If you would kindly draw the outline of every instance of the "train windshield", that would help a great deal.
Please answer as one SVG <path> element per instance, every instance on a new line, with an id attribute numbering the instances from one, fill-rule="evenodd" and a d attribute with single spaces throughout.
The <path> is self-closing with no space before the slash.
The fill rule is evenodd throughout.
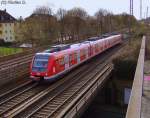
<path id="1" fill-rule="evenodd" d="M 43 72 L 47 70 L 48 62 L 49 56 L 47 55 L 36 55 L 34 59 L 33 66 L 32 67 L 32 71 L 39 72 Z"/>

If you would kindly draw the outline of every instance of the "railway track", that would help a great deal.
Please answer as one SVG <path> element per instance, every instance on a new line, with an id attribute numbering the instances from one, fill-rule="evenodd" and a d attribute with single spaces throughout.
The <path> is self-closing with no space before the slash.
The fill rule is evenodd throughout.
<path id="1" fill-rule="evenodd" d="M 23 64 L 30 61 L 32 58 L 35 52 L 37 52 L 43 50 L 49 46 L 42 46 L 44 47 L 40 47 L 36 49 L 24 52 L 19 55 L 18 56 L 18 57 L 10 59 L 12 60 L 7 60 L 6 62 L 6 58 L 4 62 L 3 60 L 2 63 L 0 60 L 0 70 L 3 69 L 17 65 L 22 64 Z M 1 58 L 3 58 L 2 56 Z"/>
<path id="2" fill-rule="evenodd" d="M 27 64 L 19 65 L 14 67 L 8 68 L 10 69 L 1 70 L 0 73 L 0 85 L 3 85 L 9 82 L 10 84 L 11 81 L 15 81 L 15 79 L 17 79 L 19 83 L 20 79 L 20 78 L 25 79 L 29 76 L 29 63 L 25 63 Z"/>
<path id="3" fill-rule="evenodd" d="M 8 111 L 12 109 L 20 104 L 34 96 L 40 92 L 47 87 L 43 86 L 39 86 L 38 83 L 29 83 L 29 84 L 24 86 L 18 90 L 15 90 L 9 94 L 8 94 L 1 97 L 0 106 L 0 115 L 3 114 Z M 5 98 L 4 96 L 5 96 L 7 97 Z"/>
<path id="4" fill-rule="evenodd" d="M 34 92 L 31 92 L 35 90 L 30 90 L 34 88 L 32 87 L 36 87 L 37 90 L 40 87 L 36 85 L 39 83 L 35 83 L 33 84 L 32 82 L 28 82 L 24 84 L 18 87 L 13 89 L 13 90 L 8 91 L 8 92 L 1 95 L 0 96 L 0 116 L 4 115 L 3 114 L 11 109 L 12 109 L 19 104 L 21 104 L 21 102 L 23 102 L 29 98 L 31 96 L 32 96 L 33 93 L 34 95 Z M 80 72 L 87 68 L 87 66 L 84 66 L 86 67 L 80 69 L 74 73 L 72 71 L 72 75 L 70 76 L 68 76 L 68 80 L 70 77 L 74 77 Z M 55 87 L 53 86 L 51 87 L 52 91 L 53 89 L 60 86 L 60 82 L 59 84 L 55 85 Z M 29 94 L 28 94 L 29 92 L 32 93 L 30 96 Z M 64 83 L 62 82 L 61 82 L 62 85 Z M 23 97 L 21 100 L 20 97 Z M 40 91 L 35 92 L 37 93 Z M 47 87 L 43 88 L 46 89 L 46 88 Z M 66 79 L 65 81 L 67 81 Z M 17 96 L 18 98 L 16 98 Z M 15 100 L 17 99 L 17 101 Z M 19 101 L 20 100 L 22 101 Z"/>
<path id="5" fill-rule="evenodd" d="M 0 71 L 8 69 L 12 67 L 14 67 L 18 65 L 30 62 L 33 56 L 33 54 L 28 54 L 30 55 L 27 55 L 13 59 L 2 63 L 0 63 Z"/>
<path id="6" fill-rule="evenodd" d="M 29 74 L 29 67 L 33 54 L 29 54 L 27 55 L 10 60 L 6 61 L 5 61 L 2 63 L 0 63 L 0 86 L 5 84 L 16 79 L 19 79 L 20 77 L 24 77 L 24 78 L 28 76 Z"/>
<path id="7" fill-rule="evenodd" d="M 28 81 L 18 86 L 17 87 L 5 92 L 2 94 L 0 94 L 0 103 L 5 99 L 7 98 L 8 100 L 9 96 L 10 96 L 16 93 L 16 94 L 20 91 L 22 90 L 20 89 L 24 89 L 28 86 L 31 86 L 29 85 L 33 82 L 32 81 Z"/>
<path id="8" fill-rule="evenodd" d="M 30 53 L 28 50 L 28 53 L 26 52 L 22 54 L 18 54 L 18 57 L 17 58 L 13 58 L 12 60 L 5 61 L 5 59 L 1 60 L 3 59 L 0 59 L 0 76 L 1 74 L 0 79 L 0 86 L 5 84 L 16 79 L 20 78 L 22 75 L 22 77 L 26 77 L 29 76 L 29 66 L 33 56 L 33 53 L 44 49 L 44 47 L 40 47 L 42 48 L 39 48 L 35 50 L 31 50 Z"/>
<path id="9" fill-rule="evenodd" d="M 115 48 L 113 48 L 103 53 L 99 56 L 96 57 L 90 61 L 86 62 L 88 64 L 84 64 L 83 66 L 77 68 L 70 72 L 70 74 L 65 75 L 62 79 L 57 82 L 56 82 L 51 85 L 42 86 L 37 84 L 38 83 L 32 83 L 22 85 L 2 95 L 0 95 L 0 116 L 5 117 L 9 117 L 13 116 L 18 117 L 29 117 L 34 116 L 38 113 L 42 113 L 40 111 L 46 106 L 53 101 L 55 101 L 58 97 L 59 96 L 63 98 L 65 97 L 63 93 L 66 93 L 66 98 L 68 102 L 71 97 L 67 95 L 75 96 L 73 95 L 75 95 L 73 91 L 72 92 L 72 94 L 64 92 L 69 90 L 78 83 L 82 83 L 82 85 L 85 85 L 90 80 L 85 78 L 90 78 L 90 77 L 89 73 L 93 71 L 99 64 L 101 64 L 116 52 L 116 50 L 120 49 L 123 46 L 119 46 Z M 79 89 L 78 87 L 83 87 L 80 85 L 77 87 L 76 86 L 73 90 L 77 89 L 75 90 Z M 58 109 L 57 110 L 61 108 L 62 105 L 58 104 L 60 105 L 56 107 Z M 56 113 L 56 108 L 51 115 L 57 114 Z M 83 77 L 86 81 L 87 79 L 86 83 L 82 81 Z M 110 50 L 112 50 L 112 53 L 110 53 Z M 56 106 L 55 104 L 52 105 Z M 51 100 L 53 100 L 52 101 L 48 101 Z M 65 101 L 67 101 L 66 100 L 62 100 Z M 91 76 L 92 77 L 95 75 Z M 50 115 L 49 113 L 48 116 Z"/>
<path id="10" fill-rule="evenodd" d="M 29 98 L 28 95 L 28 94 L 30 91 L 29 90 L 33 89 L 33 88 L 37 83 L 33 84 L 31 85 L 33 86 L 26 85 L 29 86 L 29 87 L 24 90 L 25 89 L 19 90 L 19 94 L 17 91 L 21 88 L 19 86 L 14 92 L 14 90 L 7 93 L 9 94 L 4 95 L 3 94 L 1 98 L 5 98 L 7 95 L 7 99 L 5 100 L 6 101 L 2 100 L 5 105 L 3 105 L 7 107 L 4 108 L 7 109 L 7 111 L 3 109 L 2 110 L 3 112 L 2 113 L 0 112 L 0 116 L 1 116 L 6 112 L 9 110 L 14 108 L 14 106 L 7 106 L 7 105 L 6 102 L 11 103 L 12 100 L 14 100 L 14 99 L 11 98 L 15 98 L 15 99 L 16 100 L 16 95 L 17 96 L 19 96 L 19 99 L 22 93 L 23 98 L 19 103 L 17 102 L 19 101 L 14 101 L 13 105 L 14 104 L 18 104 L 21 102 L 23 102 L 26 100 L 24 99 Z M 46 91 L 49 89 L 51 89 L 52 92 L 57 86 L 59 89 L 60 84 L 62 84 L 67 81 L 66 79 L 65 81 L 62 79 L 61 83 L 55 84 L 54 86 L 50 86 L 50 88 L 46 89 L 46 87 L 43 89 Z M 79 70 L 81 72 L 80 68 L 76 73 L 73 73 L 73 75 L 70 76 L 75 76 L 79 73 Z M 1 111 L 1 106 L 3 108 L 3 107 L 0 102 L 0 109 Z M 39 86 L 35 86 L 38 87 L 35 89 L 39 89 Z M 69 75 L 68 79 L 70 78 L 70 77 Z M 25 88 L 24 85 L 23 88 Z M 43 91 L 40 92 L 43 93 Z M 27 98 L 26 94 L 27 92 Z M 86 68 L 85 66 L 84 69 Z M 37 93 L 40 91 L 36 92 Z M 14 94 L 11 93 L 16 93 Z M 11 94 L 12 94 L 12 96 L 10 95 Z"/>
<path id="11" fill-rule="evenodd" d="M 36 116 L 36 114 L 43 114 L 46 116 L 52 116 L 57 113 L 55 112 L 63 106 L 62 103 L 64 101 L 68 101 L 73 97 L 71 96 L 76 96 L 75 93 L 79 93 L 77 91 L 81 90 L 82 87 L 88 84 L 86 83 L 90 83 L 90 81 L 94 81 L 90 78 L 93 78 L 96 74 L 98 70 L 102 70 L 104 66 L 102 66 L 106 59 L 107 59 L 111 56 L 112 56 L 114 52 L 120 48 L 121 48 L 121 46 L 113 50 L 111 54 L 110 51 L 106 51 L 105 54 L 101 54 L 100 57 L 101 58 L 96 58 L 88 64 L 84 65 L 80 68 L 76 69 L 75 72 L 70 72 L 72 73 L 66 76 L 62 79 L 50 86 L 46 89 L 43 89 L 45 90 L 38 93 L 38 94 L 27 100 L 18 106 L 17 107 L 13 107 L 14 109 L 8 107 L 9 111 L 5 112 L 2 113 L 1 116 L 10 117 L 14 116 L 18 118 L 19 117 L 27 117 Z M 47 109 L 46 105 L 47 106 L 51 105 L 50 109 L 48 110 L 52 111 L 47 114 L 46 110 L 44 110 L 45 112 L 43 113 L 43 111 L 42 109 Z M 58 105 L 57 107 L 55 103 L 59 104 Z M 99 68 L 97 67 L 101 67 L 101 69 Z M 106 55 L 107 53 L 107 56 L 103 56 Z M 54 107 L 51 106 L 52 104 Z M 92 74 L 89 74 L 90 73 Z M 73 93 L 70 93 L 71 92 Z M 45 114 L 46 113 L 46 115 Z"/>
<path id="12" fill-rule="evenodd" d="M 43 102 L 43 103 L 40 107 L 33 111 L 29 114 L 26 116 L 24 117 L 37 117 L 35 118 L 42 117 L 47 118 L 51 117 L 51 118 L 56 116 L 59 110 L 60 112 L 65 106 L 65 105 L 70 103 L 70 101 L 72 101 L 76 96 L 80 94 L 85 87 L 92 82 L 94 78 L 99 71 L 98 72 L 94 73 L 96 72 L 91 72 L 88 76 L 82 75 L 77 79 L 68 84 L 68 86 L 65 86 L 64 89 L 63 89 L 57 93 L 57 94 L 52 97 L 48 97 L 47 100 L 48 101 Z M 88 70 L 89 73 L 92 70 Z M 104 67 L 100 68 L 103 69 L 104 69 Z"/>

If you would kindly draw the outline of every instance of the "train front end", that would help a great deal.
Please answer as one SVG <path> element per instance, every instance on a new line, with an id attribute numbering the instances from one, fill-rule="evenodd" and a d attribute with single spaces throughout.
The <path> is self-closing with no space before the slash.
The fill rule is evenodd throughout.
<path id="1" fill-rule="evenodd" d="M 30 68 L 30 78 L 35 81 L 43 80 L 44 78 L 49 76 L 51 75 L 51 71 L 52 61 L 51 55 L 43 53 L 39 53 L 35 54 L 35 55 L 32 61 Z"/>

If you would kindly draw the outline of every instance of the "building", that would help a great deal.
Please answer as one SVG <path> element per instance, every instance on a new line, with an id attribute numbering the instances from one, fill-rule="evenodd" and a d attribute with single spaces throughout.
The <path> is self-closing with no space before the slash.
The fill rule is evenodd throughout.
<path id="1" fill-rule="evenodd" d="M 14 28 L 16 19 L 8 13 L 6 12 L 6 8 L 5 10 L 0 10 L 0 41 L 8 42 L 12 42 L 15 41 L 15 37 Z"/>

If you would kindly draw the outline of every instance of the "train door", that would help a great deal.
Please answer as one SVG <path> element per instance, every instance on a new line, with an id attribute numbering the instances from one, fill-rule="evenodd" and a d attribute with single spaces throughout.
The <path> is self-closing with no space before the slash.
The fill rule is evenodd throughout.
<path id="1" fill-rule="evenodd" d="M 86 48 L 86 60 L 88 57 L 88 52 L 89 54 L 88 49 L 88 48 Z"/>
<path id="2" fill-rule="evenodd" d="M 91 48 L 91 54 L 93 57 L 94 53 L 94 47 L 92 43 Z"/>
<path id="3" fill-rule="evenodd" d="M 65 55 L 64 59 L 65 61 L 65 70 L 69 68 L 69 55 Z"/>
<path id="4" fill-rule="evenodd" d="M 80 63 L 80 50 L 78 50 L 77 53 L 77 63 Z"/>
<path id="5" fill-rule="evenodd" d="M 89 54 L 89 57 L 92 56 L 92 45 L 90 43 L 89 48 L 89 52 L 88 50 Z"/>

